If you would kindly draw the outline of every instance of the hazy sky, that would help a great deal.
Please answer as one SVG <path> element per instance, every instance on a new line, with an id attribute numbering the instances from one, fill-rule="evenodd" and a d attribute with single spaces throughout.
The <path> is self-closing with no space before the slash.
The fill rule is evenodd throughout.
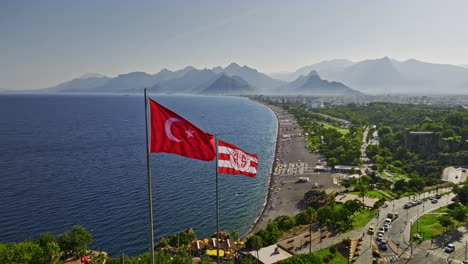
<path id="1" fill-rule="evenodd" d="M 340 58 L 358 60 L 388 56 L 400 60 L 412 58 L 435 63 L 468 64 L 468 0 L 452 1 L 427 0 L 357 1 L 312 1 L 260 1 L 246 0 L 226 1 L 216 0 L 172 1 L 64 0 L 57 1 L 39 0 L 0 0 L 0 89 L 27 89 L 48 87 L 87 73 L 99 73 L 112 77 L 118 74 L 136 71 L 155 73 L 164 68 L 177 69 L 190 65 L 201 68 L 226 65 L 233 61 L 266 72 L 293 71 L 300 67 L 329 59 Z"/>

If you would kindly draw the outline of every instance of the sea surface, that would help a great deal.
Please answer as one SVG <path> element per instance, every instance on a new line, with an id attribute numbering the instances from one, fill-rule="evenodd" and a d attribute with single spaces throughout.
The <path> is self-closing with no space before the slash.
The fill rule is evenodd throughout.
<path id="1" fill-rule="evenodd" d="M 42 232 L 52 232 L 57 236 L 76 225 L 83 225 L 93 236 L 92 248 L 107 251 L 112 257 L 122 254 L 135 255 L 148 251 L 149 243 L 144 105 L 143 96 L 127 95 L 0 95 L 0 243 L 15 242 L 37 237 Z M 254 178 L 237 175 L 220 174 L 220 226 L 227 231 L 237 230 L 242 234 L 247 232 L 263 208 L 275 151 L 277 124 L 275 116 L 268 108 L 244 98 L 234 97 L 172 96 L 151 96 L 158 102 L 182 116 L 205 131 L 217 135 L 221 139 L 259 156 L 258 176 Z M 151 159 L 155 237 L 176 233 L 192 227 L 200 239 L 216 232 L 215 217 L 215 164 L 187 158 L 173 154 L 153 153 Z"/>

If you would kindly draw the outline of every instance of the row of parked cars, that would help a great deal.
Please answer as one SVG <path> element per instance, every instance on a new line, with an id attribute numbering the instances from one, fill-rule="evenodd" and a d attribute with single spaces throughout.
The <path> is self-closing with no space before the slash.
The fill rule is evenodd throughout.
<path id="1" fill-rule="evenodd" d="M 421 200 L 417 200 L 417 201 L 410 202 L 405 204 L 404 207 L 406 209 L 408 209 L 415 206 L 419 205 L 423 203 Z"/>
<path id="2" fill-rule="evenodd" d="M 388 231 L 393 220 L 397 218 L 398 217 L 398 213 L 396 212 L 392 212 L 387 215 L 387 217 L 384 221 L 384 223 L 379 229 L 376 236 L 376 240 L 380 242 L 379 244 L 379 248 L 384 251 L 388 249 L 388 242 L 384 239 L 384 233 Z M 375 230 L 375 226 L 370 226 L 368 231 L 370 234 L 374 234 Z"/>

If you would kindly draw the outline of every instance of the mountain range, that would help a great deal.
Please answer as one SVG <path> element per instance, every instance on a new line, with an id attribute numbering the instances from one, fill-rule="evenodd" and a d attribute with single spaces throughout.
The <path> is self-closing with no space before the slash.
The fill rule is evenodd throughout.
<path id="1" fill-rule="evenodd" d="M 323 79 L 338 81 L 352 88 L 362 92 L 374 94 L 383 93 L 424 94 L 464 94 L 468 93 L 468 69 L 461 66 L 450 65 L 446 64 L 436 64 L 424 62 L 413 59 L 402 61 L 395 60 L 387 57 L 382 58 L 366 60 L 358 62 L 354 62 L 347 60 L 338 60 L 324 61 L 320 63 L 303 67 L 292 73 L 288 74 L 283 73 L 279 75 L 271 75 L 288 81 L 313 70 L 317 71 Z"/>
<path id="2" fill-rule="evenodd" d="M 161 94 L 191 94 L 224 95 L 269 94 L 303 94 L 326 95 L 350 95 L 360 93 L 340 83 L 322 80 L 315 71 L 298 77 L 296 82 L 288 82 L 276 79 L 247 66 L 240 66 L 234 62 L 224 68 L 219 66 L 211 69 L 197 69 L 191 66 L 175 71 L 164 69 L 153 75 L 143 72 L 135 72 L 119 75 L 114 78 L 98 75 L 88 75 L 48 88 L 39 90 L 43 92 L 68 93 L 131 93 L 142 92 L 143 88 L 148 88 L 149 92 Z"/>
<path id="3" fill-rule="evenodd" d="M 225 67 L 218 66 L 210 69 L 197 69 L 191 66 L 175 71 L 164 69 L 155 74 L 140 72 L 125 73 L 112 78 L 97 74 L 88 74 L 52 87 L 27 92 L 66 93 L 132 93 L 141 92 L 144 88 L 148 88 L 150 92 L 162 94 L 205 94 L 228 95 L 253 94 L 303 95 L 358 95 L 363 93 L 376 94 L 388 94 L 392 93 L 409 94 L 468 94 L 468 69 L 461 66 L 442 64 L 433 64 L 412 59 L 400 61 L 385 57 L 355 62 L 344 59 L 329 60 L 303 67 L 291 73 L 272 74 L 268 75 L 247 66 L 241 66 L 233 62 Z"/>

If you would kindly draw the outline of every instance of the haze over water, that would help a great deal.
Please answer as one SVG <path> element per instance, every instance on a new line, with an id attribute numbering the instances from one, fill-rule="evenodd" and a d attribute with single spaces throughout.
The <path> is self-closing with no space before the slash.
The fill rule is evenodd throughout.
<path id="1" fill-rule="evenodd" d="M 0 99 L 0 215 L 0 242 L 19 241 L 30 238 L 35 238 L 42 232 L 52 232 L 57 235 L 68 230 L 74 225 L 82 225 L 92 233 L 94 240 L 91 248 L 104 250 L 115 256 L 123 253 L 134 255 L 147 251 L 148 245 L 148 226 L 144 116 L 144 101 L 142 96 L 102 95 L 2 95 Z M 258 176 L 254 178 L 237 175 L 220 174 L 220 225 L 228 231 L 236 229 L 245 234 L 263 207 L 274 153 L 277 125 L 275 115 L 266 107 L 243 98 L 231 97 L 159 96 L 153 98 L 207 132 L 215 134 L 221 139 L 259 156 Z M 151 154 L 156 238 L 193 227 L 199 238 L 215 233 L 215 209 L 214 162 L 204 162 L 170 154 Z"/>

